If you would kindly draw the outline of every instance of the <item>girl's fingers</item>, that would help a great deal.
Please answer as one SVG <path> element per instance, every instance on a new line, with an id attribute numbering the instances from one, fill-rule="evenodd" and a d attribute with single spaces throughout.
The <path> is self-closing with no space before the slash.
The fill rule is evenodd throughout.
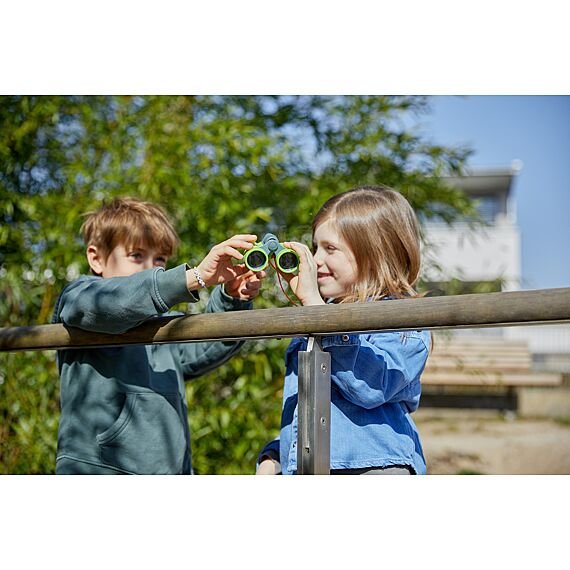
<path id="1" fill-rule="evenodd" d="M 284 273 L 286 274 L 281 274 L 281 277 L 285 279 L 287 283 L 291 285 L 291 281 L 294 279 L 298 278 L 298 275 L 291 273 Z"/>
<path id="2" fill-rule="evenodd" d="M 316 270 L 316 264 L 313 255 L 311 251 L 306 245 L 296 242 L 288 242 L 284 244 L 289 247 L 295 251 L 299 256 L 300 264 L 301 266 L 312 270 Z"/>
<path id="3" fill-rule="evenodd" d="M 307 259 L 312 258 L 312 253 L 308 247 L 304 244 L 297 242 L 285 242 L 284 245 L 289 248 L 294 250 L 298 255 L 303 257 Z"/>
<path id="4" fill-rule="evenodd" d="M 286 246 L 284 247 L 287 247 L 296 251 L 297 251 L 301 248 L 305 247 L 304 244 L 302 244 L 298 242 L 285 242 L 282 244 Z"/>

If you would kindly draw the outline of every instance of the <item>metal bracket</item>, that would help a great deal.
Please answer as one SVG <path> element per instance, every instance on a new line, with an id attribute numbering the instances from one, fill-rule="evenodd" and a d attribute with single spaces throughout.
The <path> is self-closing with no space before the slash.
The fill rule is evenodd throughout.
<path id="1" fill-rule="evenodd" d="M 331 385 L 331 357 L 330 353 L 323 351 L 319 337 L 309 336 L 308 341 L 307 351 L 299 351 L 298 396 L 298 431 L 297 454 L 297 474 L 330 474 L 330 429 Z"/>

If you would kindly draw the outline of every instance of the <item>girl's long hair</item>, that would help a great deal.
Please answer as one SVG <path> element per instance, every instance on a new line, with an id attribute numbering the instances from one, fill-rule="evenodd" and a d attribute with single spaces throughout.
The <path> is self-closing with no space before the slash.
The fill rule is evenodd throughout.
<path id="1" fill-rule="evenodd" d="M 340 302 L 364 301 L 370 299 L 380 299 L 387 296 L 398 298 L 418 296 L 413 287 L 419 277 L 420 267 L 420 247 L 418 222 L 415 213 L 406 199 L 399 193 L 385 186 L 361 186 L 332 197 L 323 205 L 315 217 L 312 225 L 313 235 L 318 226 L 329 220 L 350 248 L 354 256 L 357 268 L 357 279 L 351 291 Z"/>

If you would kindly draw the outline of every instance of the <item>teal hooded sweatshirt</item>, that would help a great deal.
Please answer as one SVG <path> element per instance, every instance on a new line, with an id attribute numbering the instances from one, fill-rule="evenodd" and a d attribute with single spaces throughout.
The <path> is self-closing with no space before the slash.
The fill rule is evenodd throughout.
<path id="1" fill-rule="evenodd" d="M 238 351 L 243 342 L 231 341 L 71 349 L 58 351 L 57 359 L 61 382 L 60 393 L 61 410 L 56 465 L 56 474 L 190 474 L 192 470 L 185 386 L 185 381 L 207 373 L 226 361 Z M 122 333 L 148 320 L 166 314 L 172 306 L 184 302 L 196 302 L 200 297 L 187 289 L 185 272 L 189 267 L 184 264 L 172 269 L 154 268 L 126 277 L 103 278 L 95 276 L 83 276 L 66 287 L 59 298 L 54 313 L 53 322 L 90 331 L 106 333 Z M 213 290 L 205 312 L 216 312 L 249 309 L 252 301 L 241 301 L 228 297 L 219 285 Z"/>

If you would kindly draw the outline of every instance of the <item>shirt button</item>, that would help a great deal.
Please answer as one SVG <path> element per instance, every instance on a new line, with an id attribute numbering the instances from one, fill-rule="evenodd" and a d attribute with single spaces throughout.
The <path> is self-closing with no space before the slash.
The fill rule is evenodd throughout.
<path id="1" fill-rule="evenodd" d="M 344 342 L 348 342 L 349 340 L 349 335 L 345 335 L 347 334 L 343 335 L 342 336 L 342 341 Z"/>

